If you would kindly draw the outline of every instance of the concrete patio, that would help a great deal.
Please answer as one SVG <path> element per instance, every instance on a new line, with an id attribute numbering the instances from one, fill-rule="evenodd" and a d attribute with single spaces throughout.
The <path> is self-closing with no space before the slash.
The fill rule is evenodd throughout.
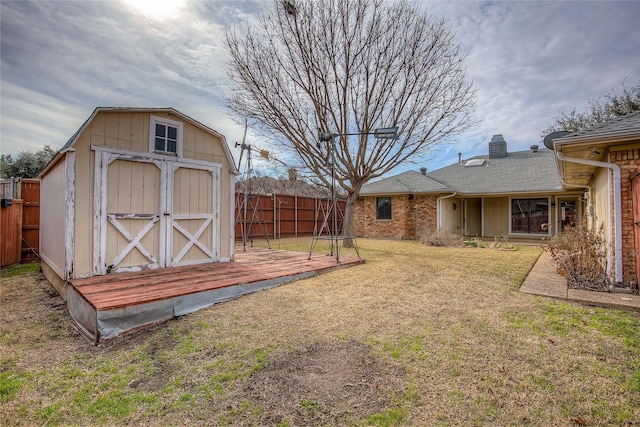
<path id="1" fill-rule="evenodd" d="M 614 293 L 590 291 L 586 290 L 570 289 L 567 285 L 566 279 L 558 273 L 551 258 L 545 250 L 539 258 L 520 288 L 521 292 L 581 303 L 587 305 L 618 308 L 623 309 L 640 311 L 640 296 L 626 293 Z"/>

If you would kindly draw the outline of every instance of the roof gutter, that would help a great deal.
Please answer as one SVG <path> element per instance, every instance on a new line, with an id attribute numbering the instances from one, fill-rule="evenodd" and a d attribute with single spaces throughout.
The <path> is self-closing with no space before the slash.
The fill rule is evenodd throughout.
<path id="1" fill-rule="evenodd" d="M 584 134 L 579 135 L 562 137 L 554 140 L 556 148 L 569 144 L 573 146 L 588 145 L 595 143 L 613 143 L 623 141 L 628 141 L 631 139 L 638 138 L 640 132 L 636 129 L 631 129 L 629 130 L 611 132 L 605 135 L 601 134 L 586 135 Z"/>
<path id="2" fill-rule="evenodd" d="M 564 156 L 560 151 L 556 151 L 556 156 L 558 160 L 573 163 L 605 168 L 612 169 L 614 177 L 614 215 L 615 229 L 614 244 L 615 250 L 614 254 L 615 270 L 615 279 L 617 283 L 622 282 L 622 222 L 621 199 L 621 172 L 620 168 L 617 164 L 585 159 L 580 159 Z"/>
<path id="3" fill-rule="evenodd" d="M 454 193 L 444 196 L 438 198 L 437 201 L 437 229 L 436 231 L 440 229 L 442 224 L 442 215 L 441 202 L 442 200 L 454 197 L 458 194 L 455 191 Z"/>

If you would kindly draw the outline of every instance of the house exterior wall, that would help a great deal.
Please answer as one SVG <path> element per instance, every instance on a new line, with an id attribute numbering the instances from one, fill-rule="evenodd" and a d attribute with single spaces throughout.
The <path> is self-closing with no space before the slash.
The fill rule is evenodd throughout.
<path id="1" fill-rule="evenodd" d="M 636 257 L 636 245 L 634 232 L 633 203 L 631 184 L 631 179 L 640 165 L 640 144 L 635 143 L 616 147 L 611 147 L 607 161 L 620 166 L 621 176 L 621 184 L 622 256 L 622 280 L 626 285 L 632 280 L 638 280 L 635 261 Z M 602 236 L 606 242 L 607 250 L 609 254 L 608 273 L 612 278 L 615 274 L 614 256 L 615 238 L 615 221 L 616 213 L 614 209 L 614 185 L 613 172 L 608 168 L 601 167 L 596 169 L 590 185 L 594 189 L 590 193 L 591 200 L 586 213 L 589 226 L 596 232 L 602 231 Z"/>
<path id="2" fill-rule="evenodd" d="M 426 231 L 437 231 L 437 196 L 414 196 L 414 210 L 417 210 L 417 239 Z"/>
<path id="3" fill-rule="evenodd" d="M 484 219 L 484 237 L 488 237 L 505 236 L 509 234 L 509 207 L 510 203 L 508 197 L 486 197 L 483 199 Z"/>
<path id="4" fill-rule="evenodd" d="M 637 280 L 636 273 L 636 245 L 634 232 L 633 203 L 631 181 L 640 164 L 640 144 L 630 144 L 620 147 L 612 147 L 609 156 L 609 162 L 619 165 L 621 172 L 621 182 L 622 248 L 623 278 L 624 283 L 628 284 L 630 280 Z M 615 221 L 610 217 L 612 232 L 615 232 Z M 611 206 L 613 206 L 613 199 L 610 200 Z"/>
<path id="5" fill-rule="evenodd" d="M 462 233 L 461 208 L 461 200 L 458 198 L 443 198 L 440 202 L 439 223 L 437 228 L 441 230 L 445 230 L 452 233 Z"/>
<path id="6" fill-rule="evenodd" d="M 607 246 L 608 253 L 613 253 L 614 242 L 613 223 L 613 198 L 612 191 L 609 191 L 613 184 L 610 170 L 603 168 L 597 168 L 592 183 L 593 190 L 592 193 L 592 203 L 590 215 L 593 225 L 592 231 L 599 233 L 601 230 Z M 608 267 L 612 275 L 615 267 L 611 261 Z"/>
<path id="7" fill-rule="evenodd" d="M 354 217 L 357 237 L 408 239 L 419 239 L 421 232 L 428 231 L 445 230 L 449 232 L 488 238 L 506 236 L 510 235 L 511 220 L 510 211 L 512 197 L 500 196 L 470 197 L 449 197 L 445 194 L 438 195 L 416 195 L 410 200 L 408 195 L 386 196 L 392 199 L 392 218 L 388 220 L 376 220 L 376 196 L 359 197 Z M 555 206 L 560 200 L 579 199 L 585 194 L 581 191 L 540 194 L 522 194 L 514 195 L 515 198 L 541 198 L 549 200 L 549 219 L 551 226 L 549 233 L 553 236 L 559 232 L 556 216 L 558 212 Z M 605 219 L 608 227 L 608 220 L 603 212 L 610 214 L 607 203 L 594 203 L 600 223 Z M 539 239 L 547 234 L 541 231 L 528 234 L 512 234 L 517 237 Z M 584 214 L 582 205 L 577 203 L 577 221 L 581 221 Z M 603 182 L 608 183 L 606 173 Z"/>
<path id="8" fill-rule="evenodd" d="M 417 239 L 421 232 L 428 230 L 435 231 L 437 226 L 436 207 L 437 196 L 421 196 L 415 195 L 411 200 L 409 195 L 391 196 L 391 220 L 376 220 L 376 197 L 360 197 L 356 203 L 354 214 L 354 226 L 357 237 L 405 239 Z"/>
<path id="9" fill-rule="evenodd" d="M 482 236 L 482 229 L 481 225 L 482 219 L 482 199 L 478 198 L 472 199 L 465 199 L 467 213 L 466 211 L 466 227 L 465 234 L 472 236 Z"/>

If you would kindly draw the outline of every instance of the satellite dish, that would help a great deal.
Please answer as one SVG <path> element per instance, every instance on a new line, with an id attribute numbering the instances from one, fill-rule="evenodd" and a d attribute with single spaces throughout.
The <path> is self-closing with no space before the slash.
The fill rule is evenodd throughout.
<path id="1" fill-rule="evenodd" d="M 563 137 L 570 134 L 572 132 L 564 131 L 557 131 L 551 133 L 544 138 L 543 142 L 545 146 L 549 149 L 554 150 L 553 139 L 555 139 Z"/>

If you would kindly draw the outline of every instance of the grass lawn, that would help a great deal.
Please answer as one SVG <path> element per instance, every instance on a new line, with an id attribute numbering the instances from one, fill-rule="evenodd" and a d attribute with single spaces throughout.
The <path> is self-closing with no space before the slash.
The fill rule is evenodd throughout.
<path id="1" fill-rule="evenodd" d="M 0 425 L 380 425 L 640 425 L 640 313 L 583 306 L 520 293 L 518 289 L 541 251 L 536 246 L 520 246 L 513 252 L 489 249 L 425 247 L 413 241 L 357 240 L 365 264 L 289 284 L 222 303 L 196 313 L 94 346 L 75 330 L 60 298 L 36 270 L 13 275 L 6 271 L 0 278 Z M 307 251 L 311 242 L 307 238 L 280 241 L 283 249 Z"/>

